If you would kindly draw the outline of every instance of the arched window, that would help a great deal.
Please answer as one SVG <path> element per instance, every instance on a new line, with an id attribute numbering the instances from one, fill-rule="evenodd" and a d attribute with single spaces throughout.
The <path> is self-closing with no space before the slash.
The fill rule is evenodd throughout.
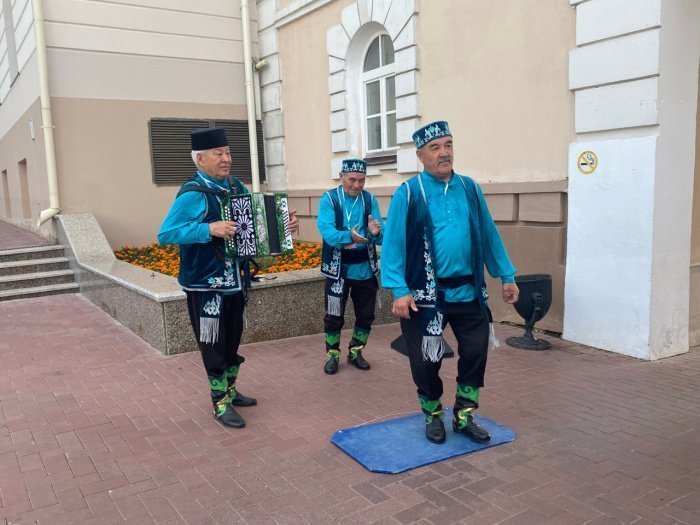
<path id="1" fill-rule="evenodd" d="M 362 79 L 364 98 L 364 129 L 363 134 L 366 154 L 370 154 L 390 150 L 397 149 L 395 81 L 394 51 L 391 39 L 388 35 L 383 34 L 376 37 L 369 46 L 364 59 Z"/>

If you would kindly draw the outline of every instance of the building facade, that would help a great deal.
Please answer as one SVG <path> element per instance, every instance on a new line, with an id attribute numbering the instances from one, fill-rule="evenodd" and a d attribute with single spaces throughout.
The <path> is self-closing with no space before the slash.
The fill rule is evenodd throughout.
<path id="1" fill-rule="evenodd" d="M 201 2 L 190 0 L 121 0 L 114 1 L 42 0 L 50 100 L 52 106 L 60 209 L 65 213 L 94 212 L 112 247 L 154 243 L 158 228 L 174 197 L 178 183 L 157 181 L 153 166 L 151 120 L 180 120 L 187 129 L 187 119 L 193 119 L 192 127 L 207 125 L 201 121 L 246 120 L 246 103 L 244 89 L 240 7 L 238 1 L 220 0 Z M 38 213 L 49 205 L 40 102 L 40 83 L 32 0 L 2 0 L 0 83 L 0 163 L 1 181 L 0 217 L 28 228 L 36 227 Z M 42 225 L 42 233 L 51 235 L 51 224 Z M 258 37 L 253 8 L 252 35 Z M 185 149 L 190 147 L 185 129 Z M 187 170 L 195 171 L 190 159 Z"/>
<path id="2" fill-rule="evenodd" d="M 571 340 L 648 360 L 681 353 L 700 343 L 700 196 L 698 110 L 698 79 L 700 68 L 700 3 L 696 0 L 440 0 L 256 0 L 253 15 L 258 110 L 264 142 L 266 188 L 287 191 L 300 216 L 300 238 L 318 241 L 315 220 L 320 195 L 336 185 L 341 158 L 359 156 L 369 162 L 367 188 L 377 194 L 385 215 L 395 187 L 420 170 L 410 136 L 415 129 L 433 120 L 448 120 L 454 135 L 456 171 L 474 177 L 481 185 L 519 274 L 547 273 L 553 276 L 553 304 L 539 327 L 561 333 Z M 45 0 L 46 36 L 62 211 L 94 212 L 113 246 L 151 243 L 175 190 L 158 179 L 155 149 L 169 140 L 154 141 L 153 120 L 179 119 L 183 129 L 245 118 L 240 8 L 238 1 L 148 0 L 95 1 Z M 28 226 L 38 211 L 47 207 L 46 162 L 41 143 L 39 89 L 30 0 L 3 0 L 0 75 L 0 213 L 10 221 Z M 522 323 L 514 311 L 493 300 L 495 318 Z"/>

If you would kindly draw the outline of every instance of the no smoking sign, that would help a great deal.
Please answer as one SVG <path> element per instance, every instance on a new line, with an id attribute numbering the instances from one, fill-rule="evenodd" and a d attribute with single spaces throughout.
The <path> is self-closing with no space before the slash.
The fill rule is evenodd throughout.
<path id="1" fill-rule="evenodd" d="M 577 162 L 577 166 L 579 171 L 584 174 L 591 174 L 597 169 L 598 165 L 598 158 L 596 154 L 592 151 L 583 151 L 579 156 Z"/>

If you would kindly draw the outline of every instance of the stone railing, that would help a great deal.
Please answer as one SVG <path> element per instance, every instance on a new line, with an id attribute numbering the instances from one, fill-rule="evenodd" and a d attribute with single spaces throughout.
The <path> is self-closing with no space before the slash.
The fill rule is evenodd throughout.
<path id="1" fill-rule="evenodd" d="M 60 214 L 55 219 L 58 242 L 66 247 L 66 254 L 75 273 L 83 295 L 155 348 L 166 355 L 196 350 L 197 346 L 190 323 L 185 296 L 175 278 L 151 271 L 116 259 L 95 217 L 90 214 Z M 244 343 L 278 339 L 319 333 L 323 332 L 324 300 L 323 293 L 324 281 L 317 269 L 294 271 L 271 275 L 272 279 L 254 283 L 249 293 L 246 328 L 243 337 Z M 381 307 L 377 307 L 377 325 L 397 321 L 390 313 L 391 301 L 389 293 L 382 289 L 380 293 Z M 347 307 L 346 327 L 352 327 L 354 319 L 350 300 Z M 318 350 L 323 351 L 323 339 L 319 337 Z"/>

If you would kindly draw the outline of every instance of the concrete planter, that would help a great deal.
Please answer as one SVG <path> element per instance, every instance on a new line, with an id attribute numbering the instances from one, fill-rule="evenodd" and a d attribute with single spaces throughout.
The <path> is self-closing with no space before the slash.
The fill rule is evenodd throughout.
<path id="1" fill-rule="evenodd" d="M 154 272 L 116 259 L 94 216 L 90 214 L 62 214 L 55 217 L 58 241 L 66 247 L 66 253 L 83 295 L 162 353 L 168 355 L 198 350 L 189 320 L 185 296 L 175 278 Z M 271 275 L 272 279 L 254 283 L 249 295 L 247 314 L 248 323 L 243 335 L 243 343 L 280 339 L 323 332 L 324 300 L 323 295 L 324 279 L 316 268 Z M 383 324 L 398 321 L 391 314 L 391 294 L 381 289 L 376 324 Z M 354 319 L 350 300 L 347 309 L 346 327 L 352 327 Z M 324 342 L 319 337 L 319 352 Z"/>

